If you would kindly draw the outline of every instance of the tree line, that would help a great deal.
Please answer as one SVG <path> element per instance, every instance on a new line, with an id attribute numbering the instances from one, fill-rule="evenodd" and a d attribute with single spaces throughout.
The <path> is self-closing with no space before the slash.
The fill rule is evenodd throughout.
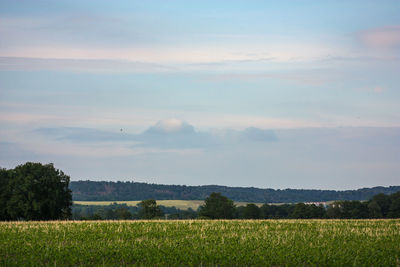
<path id="1" fill-rule="evenodd" d="M 212 192 L 205 199 L 204 205 L 200 206 L 198 210 L 179 210 L 174 207 L 170 208 L 159 206 L 153 198 L 141 201 L 138 207 L 129 207 L 125 205 L 113 204 L 109 206 L 98 207 L 94 206 L 72 205 L 72 193 L 69 187 L 70 178 L 61 171 L 54 168 L 53 164 L 45 164 L 29 162 L 9 170 L 0 168 L 0 220 L 46 220 L 69 219 L 158 219 L 162 218 L 173 219 L 286 219 L 310 219 L 314 218 L 341 219 L 386 218 L 400 218 L 400 191 L 388 195 L 381 193 L 376 194 L 367 201 L 344 200 L 333 202 L 326 206 L 322 205 L 308 204 L 301 202 L 294 204 L 284 204 L 280 205 L 267 203 L 260 207 L 254 204 L 236 207 L 233 200 L 218 192 Z"/>
<path id="2" fill-rule="evenodd" d="M 322 205 L 310 204 L 302 203 L 277 205 L 265 204 L 260 207 L 251 203 L 241 207 L 235 207 L 232 200 L 225 197 L 218 193 L 213 193 L 206 200 L 204 206 L 200 207 L 199 212 L 199 216 L 214 219 L 305 219 L 356 219 L 379 218 L 400 218 L 400 191 L 391 195 L 377 194 L 367 201 L 336 201 L 326 206 Z"/>
<path id="3" fill-rule="evenodd" d="M 192 209 L 184 210 L 178 209 L 175 207 L 168 207 L 157 205 L 155 200 L 150 199 L 142 201 L 138 206 L 129 206 L 126 204 L 113 203 L 106 206 L 88 205 L 74 204 L 72 207 L 72 220 L 125 220 L 154 219 L 196 219 L 198 216 L 197 212 Z"/>
<path id="4" fill-rule="evenodd" d="M 96 206 L 74 205 L 73 210 L 73 219 L 107 219 L 105 220 L 114 219 L 358 219 L 381 218 L 400 218 L 400 192 L 389 195 L 382 194 L 378 194 L 367 201 L 337 201 L 325 206 L 321 205 L 301 203 L 274 205 L 265 203 L 260 207 L 255 204 L 251 203 L 244 206 L 236 206 L 232 200 L 220 194 L 213 192 L 205 201 L 204 205 L 200 206 L 197 212 L 191 209 L 187 210 L 181 210 L 174 207 L 165 207 L 157 205 L 156 201 L 151 199 L 140 202 L 138 207 L 115 203 L 108 206 Z"/>
<path id="5" fill-rule="evenodd" d="M 233 187 L 213 185 L 197 186 L 173 185 L 152 184 L 135 182 L 129 181 L 125 182 L 87 181 L 72 181 L 69 186 L 73 193 L 73 201 L 129 201 L 149 199 L 166 200 L 203 200 L 209 196 L 212 192 L 218 192 L 234 201 L 260 203 L 287 203 L 310 202 L 322 202 L 336 200 L 366 200 L 379 193 L 390 194 L 400 191 L 400 186 L 381 187 L 365 188 L 354 190 L 337 191 L 333 190 L 316 190 L 294 189 L 274 190 L 276 189 L 263 189 L 251 187 Z"/>

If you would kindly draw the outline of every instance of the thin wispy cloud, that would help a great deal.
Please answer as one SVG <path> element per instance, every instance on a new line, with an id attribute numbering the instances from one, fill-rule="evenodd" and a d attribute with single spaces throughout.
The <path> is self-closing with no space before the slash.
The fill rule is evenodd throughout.
<path id="1" fill-rule="evenodd" d="M 378 86 L 374 88 L 373 91 L 377 93 L 382 93 L 385 89 L 382 87 Z"/>
<path id="2" fill-rule="evenodd" d="M 389 50 L 396 49 L 399 53 L 400 45 L 400 25 L 391 25 L 387 26 L 368 29 L 359 33 L 359 37 L 363 44 L 369 47 L 378 49 Z"/>
<path id="3" fill-rule="evenodd" d="M 150 72 L 156 72 L 177 71 L 176 67 L 172 66 L 143 62 L 139 62 L 123 60 L 101 59 L 73 59 L 51 58 L 35 58 L 13 57 L 0 57 L 0 70 L 23 71 L 46 71 L 50 70 L 79 72 L 102 73 Z"/>

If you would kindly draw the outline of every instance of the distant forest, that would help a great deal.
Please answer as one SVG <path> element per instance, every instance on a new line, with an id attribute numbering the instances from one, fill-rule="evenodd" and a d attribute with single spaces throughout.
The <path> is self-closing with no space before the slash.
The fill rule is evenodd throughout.
<path id="1" fill-rule="evenodd" d="M 367 200 L 377 194 L 392 194 L 400 191 L 400 186 L 381 187 L 365 188 L 354 190 L 337 191 L 333 190 L 322 190 L 288 189 L 281 190 L 269 189 L 263 189 L 251 187 L 232 187 L 212 185 L 199 186 L 169 185 L 153 184 L 134 182 L 117 182 L 95 181 L 71 181 L 69 187 L 72 191 L 73 195 L 73 200 L 78 201 L 129 201 L 150 199 L 165 200 L 205 200 L 211 193 L 216 192 L 220 193 L 232 200 L 237 201 L 263 203 L 287 203 L 310 202 L 320 202 L 340 200 Z"/>

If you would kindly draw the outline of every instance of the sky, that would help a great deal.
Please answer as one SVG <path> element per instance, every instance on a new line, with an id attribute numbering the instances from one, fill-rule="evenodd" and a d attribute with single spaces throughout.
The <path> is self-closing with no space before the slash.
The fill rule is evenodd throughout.
<path id="1" fill-rule="evenodd" d="M 48 1 L 0 0 L 0 168 L 13 168 L 28 161 L 51 163 L 75 180 L 136 181 L 163 184 L 203 185 L 210 184 L 281 189 L 294 188 L 345 190 L 376 186 L 400 185 L 400 1 L 339 0 L 333 1 L 224 1 L 100 1 Z"/>

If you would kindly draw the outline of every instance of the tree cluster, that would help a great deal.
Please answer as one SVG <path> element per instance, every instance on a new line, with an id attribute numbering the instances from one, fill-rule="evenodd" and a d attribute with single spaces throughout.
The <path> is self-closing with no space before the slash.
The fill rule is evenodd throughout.
<path id="1" fill-rule="evenodd" d="M 80 201 L 126 201 L 150 199 L 165 200 L 205 200 L 212 192 L 218 192 L 234 201 L 261 203 L 287 203 L 310 202 L 317 202 L 337 200 L 366 200 L 379 193 L 390 194 L 400 191 L 400 186 L 365 188 L 354 190 L 339 191 L 331 190 L 314 190 L 292 189 L 279 190 L 269 189 L 263 189 L 251 187 L 246 188 L 242 187 L 232 187 L 212 185 L 200 186 L 170 185 L 153 184 L 134 182 L 125 182 L 87 181 L 72 181 L 69 186 L 73 193 L 73 200 Z"/>
<path id="2" fill-rule="evenodd" d="M 138 213 L 138 207 L 134 206 L 128 206 L 125 204 L 120 204 L 114 203 L 107 206 L 88 205 L 84 205 L 74 204 L 72 207 L 72 219 L 75 220 L 120 220 L 135 219 L 139 219 L 139 217 L 134 215 Z"/>
<path id="3" fill-rule="evenodd" d="M 376 195 L 368 201 L 340 201 L 334 202 L 328 205 L 319 205 L 302 203 L 292 204 L 282 204 L 278 205 L 270 204 L 264 204 L 260 207 L 252 203 L 242 206 L 236 207 L 233 201 L 219 193 L 213 192 L 205 201 L 204 205 L 200 206 L 197 212 L 193 210 L 180 210 L 173 207 L 168 207 L 158 206 L 155 200 L 148 200 L 142 201 L 138 207 L 129 207 L 124 204 L 114 204 L 107 206 L 95 206 L 73 205 L 73 219 L 155 219 L 159 218 L 174 219 L 278 219 L 356 219 L 379 218 L 400 218 L 400 192 L 389 195 L 380 194 Z"/>
<path id="4" fill-rule="evenodd" d="M 308 204 L 300 202 L 296 204 L 265 204 L 260 207 L 254 204 L 236 207 L 232 199 L 217 192 L 211 192 L 197 212 L 192 210 L 183 211 L 172 207 L 168 208 L 157 205 L 154 199 L 142 200 L 138 207 L 129 207 L 125 205 L 113 204 L 109 206 L 97 206 L 73 205 L 72 219 L 155 219 L 159 218 L 180 219 L 206 218 L 211 219 L 277 219 L 292 218 L 296 219 L 327 218 L 350 219 L 375 218 L 400 218 L 400 188 L 396 191 L 389 195 L 381 193 L 375 194 L 367 201 L 343 200 L 334 202 L 328 205 L 322 205 Z M 54 168 L 53 164 L 45 164 L 28 162 L 13 169 L 0 169 L 0 220 L 46 220 L 67 219 L 71 218 L 72 193 L 69 187 L 70 178 L 61 171 Z M 140 183 L 118 183 L 110 183 L 111 188 L 117 184 L 118 192 L 125 190 L 126 195 L 133 193 L 129 190 L 138 184 L 144 188 L 156 186 L 165 189 L 163 185 L 152 185 Z M 185 194 L 184 200 L 191 195 L 187 192 L 205 192 L 215 186 L 197 187 L 171 186 L 171 188 L 183 188 L 181 194 Z M 88 182 L 87 185 L 95 185 L 93 192 L 99 194 L 103 188 L 105 182 Z M 233 189 L 238 199 L 243 199 L 240 193 L 247 188 L 216 187 L 220 188 Z M 262 189 L 248 188 L 252 192 L 257 192 Z M 159 190 L 167 194 L 171 191 Z M 203 187 L 208 189 L 205 191 L 200 191 Z M 292 190 L 285 193 L 301 191 Z M 391 191 L 397 187 L 389 187 Z M 74 193 L 80 195 L 81 190 Z"/>
<path id="5" fill-rule="evenodd" d="M 144 200 L 137 206 L 129 206 L 126 204 L 120 204 L 114 203 L 106 206 L 88 205 L 74 204 L 72 207 L 72 219 L 77 220 L 120 220 L 131 219 L 135 220 L 140 219 L 193 219 L 197 218 L 197 212 L 191 209 L 185 210 L 181 210 L 174 207 L 168 207 L 157 205 L 155 200 Z"/>
<path id="6" fill-rule="evenodd" d="M 199 208 L 199 216 L 204 218 L 215 219 L 230 219 L 234 218 L 235 210 L 235 206 L 233 201 L 224 196 L 223 197 L 220 193 L 212 192 L 209 197 L 205 199 L 205 204 Z"/>
<path id="7" fill-rule="evenodd" d="M 364 202 L 354 201 L 341 201 L 335 202 L 329 206 L 326 212 L 326 216 L 329 218 L 351 219 L 374 218 L 400 218 L 400 192 L 398 192 L 390 195 L 378 194 L 373 197 L 368 201 Z"/>
<path id="8" fill-rule="evenodd" d="M 244 207 L 237 207 L 236 209 L 237 213 L 235 217 L 245 219 L 309 219 L 316 218 L 339 219 L 357 219 L 380 218 L 400 218 L 400 191 L 391 195 L 377 194 L 367 201 L 337 201 L 325 206 L 323 205 L 307 204 L 303 203 L 278 205 L 264 204 L 259 208 L 253 204 L 248 204 Z"/>
<path id="9" fill-rule="evenodd" d="M 144 200 L 139 203 L 140 210 L 139 213 L 140 218 L 145 219 L 159 219 L 163 218 L 163 214 L 164 215 L 159 205 L 157 205 L 156 200 L 152 199 L 147 199 L 149 200 Z"/>
<path id="10" fill-rule="evenodd" d="M 0 169 L 0 220 L 50 220 L 65 219 L 69 218 L 71 214 L 72 194 L 69 185 L 70 178 L 61 171 L 54 168 L 53 164 L 42 165 L 41 163 L 33 163 L 29 162 L 12 169 Z"/>

